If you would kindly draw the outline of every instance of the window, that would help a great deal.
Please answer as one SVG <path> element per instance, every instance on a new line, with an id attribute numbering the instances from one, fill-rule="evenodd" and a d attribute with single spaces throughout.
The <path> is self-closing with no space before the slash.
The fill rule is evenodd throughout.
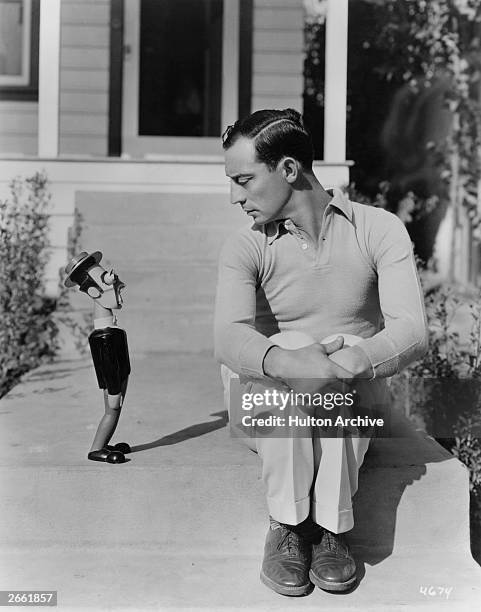
<path id="1" fill-rule="evenodd" d="M 112 7 L 123 7 L 124 36 L 122 45 L 118 37 L 111 37 L 113 63 L 122 61 L 122 86 L 119 78 L 110 89 L 111 101 L 109 106 L 118 108 L 118 100 L 122 97 L 122 112 L 116 115 L 117 123 L 110 122 L 111 155 L 124 153 L 135 156 L 166 154 L 207 155 L 221 155 L 220 140 L 221 127 L 233 123 L 239 115 L 239 108 L 245 115 L 250 106 L 251 91 L 250 77 L 252 14 L 252 0 L 127 0 L 112 0 Z"/>
<path id="2" fill-rule="evenodd" d="M 141 4 L 140 44 L 139 136 L 220 136 L 222 59 L 223 0 L 162 0 L 143 0 Z"/>
<path id="3" fill-rule="evenodd" d="M 35 100 L 38 96 L 38 41 L 39 19 L 39 0 L 0 0 L 0 99 L 9 100 Z"/>

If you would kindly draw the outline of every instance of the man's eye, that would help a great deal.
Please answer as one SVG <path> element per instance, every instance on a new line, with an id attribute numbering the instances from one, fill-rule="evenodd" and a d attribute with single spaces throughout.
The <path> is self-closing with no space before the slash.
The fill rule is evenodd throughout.
<path id="1" fill-rule="evenodd" d="M 245 185 L 250 179 L 249 177 L 245 178 L 241 178 L 237 179 L 237 184 L 241 185 Z"/>

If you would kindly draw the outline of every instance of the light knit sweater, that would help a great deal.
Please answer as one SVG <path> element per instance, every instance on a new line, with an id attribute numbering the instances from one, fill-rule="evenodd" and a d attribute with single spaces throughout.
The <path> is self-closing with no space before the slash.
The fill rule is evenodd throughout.
<path id="1" fill-rule="evenodd" d="M 273 344 L 268 338 L 275 333 L 290 330 L 303 331 L 318 341 L 331 334 L 346 333 L 363 337 L 358 345 L 369 357 L 375 377 L 391 376 L 424 353 L 427 346 L 427 329 L 423 298 L 417 273 L 410 238 L 402 222 L 394 215 L 384 210 L 350 201 L 336 188 L 324 214 L 318 249 L 314 249 L 303 240 L 290 220 L 271 222 L 264 226 L 252 226 L 241 230 L 227 241 L 220 254 L 215 317 L 215 350 L 217 359 L 239 374 L 263 378 L 263 358 Z"/>

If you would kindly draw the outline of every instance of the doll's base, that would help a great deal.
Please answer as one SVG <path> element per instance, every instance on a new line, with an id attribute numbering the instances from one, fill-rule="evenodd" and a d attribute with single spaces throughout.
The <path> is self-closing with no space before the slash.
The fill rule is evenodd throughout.
<path id="1" fill-rule="evenodd" d="M 124 463 L 126 459 L 123 453 L 116 450 L 111 451 L 107 448 L 103 448 L 98 450 L 92 451 L 88 453 L 88 459 L 95 461 L 106 462 L 115 464 Z"/>

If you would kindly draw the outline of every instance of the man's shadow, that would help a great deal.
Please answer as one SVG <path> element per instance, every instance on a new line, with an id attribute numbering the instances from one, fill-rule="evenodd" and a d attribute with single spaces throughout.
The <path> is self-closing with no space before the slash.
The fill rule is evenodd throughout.
<path id="1" fill-rule="evenodd" d="M 397 414 L 395 418 L 395 424 L 390 437 L 379 437 L 372 440 L 359 474 L 358 490 L 353 499 L 354 521 L 354 529 L 350 531 L 347 538 L 352 547 L 358 566 L 358 573 L 360 580 L 365 572 L 364 564 L 375 565 L 381 562 L 393 553 L 395 538 L 398 506 L 407 487 L 420 480 L 427 472 L 426 464 L 454 460 L 454 457 L 423 432 L 416 431 L 412 423 L 403 415 Z"/>
<path id="2" fill-rule="evenodd" d="M 226 427 L 228 421 L 227 410 L 216 412 L 209 415 L 218 418 L 213 421 L 204 422 L 195 424 L 175 432 L 171 433 L 151 442 L 132 447 L 132 452 L 138 452 L 158 447 L 171 445 L 181 443 L 187 440 L 207 434 L 219 429 Z"/>

